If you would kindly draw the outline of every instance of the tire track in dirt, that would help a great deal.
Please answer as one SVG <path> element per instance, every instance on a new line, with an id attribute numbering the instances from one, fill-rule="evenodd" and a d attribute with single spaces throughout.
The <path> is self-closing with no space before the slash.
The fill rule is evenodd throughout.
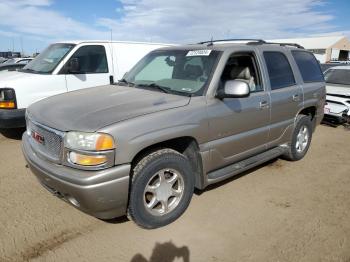
<path id="1" fill-rule="evenodd" d="M 5 259 L 6 262 L 19 261 L 29 261 L 40 257 L 46 253 L 57 249 L 64 244 L 75 239 L 88 234 L 92 232 L 104 224 L 99 223 L 91 224 L 84 227 L 78 228 L 71 230 L 64 230 L 56 234 L 55 234 L 48 238 L 29 246 L 19 253 L 18 254 L 14 254 L 9 257 L 12 259 L 6 258 Z"/>

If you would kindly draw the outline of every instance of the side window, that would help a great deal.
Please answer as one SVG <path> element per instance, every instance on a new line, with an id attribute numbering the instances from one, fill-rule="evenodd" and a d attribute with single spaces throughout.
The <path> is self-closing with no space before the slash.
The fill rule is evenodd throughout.
<path id="1" fill-rule="evenodd" d="M 226 81 L 231 80 L 238 80 L 246 82 L 249 86 L 252 93 L 256 92 L 263 91 L 263 88 L 261 80 L 260 73 L 256 59 L 253 53 L 235 53 L 229 58 L 227 62 L 220 81 L 221 84 L 219 88 L 223 88 Z"/>
<path id="2" fill-rule="evenodd" d="M 264 56 L 270 80 L 271 88 L 273 90 L 282 88 L 294 85 L 295 83 L 295 79 L 290 65 L 287 58 L 283 53 L 277 52 L 264 52 Z"/>
<path id="3" fill-rule="evenodd" d="M 138 80 L 153 81 L 158 81 L 164 79 L 171 79 L 172 77 L 174 67 L 169 65 L 167 62 L 169 58 L 171 61 L 175 61 L 175 57 L 161 56 L 157 56 L 157 57 L 153 59 L 150 63 L 139 72 L 135 79 L 136 81 Z"/>
<path id="4" fill-rule="evenodd" d="M 96 45 L 90 45 L 88 46 L 84 46 L 78 49 L 73 55 L 70 59 L 70 60 L 76 58 L 77 58 L 79 62 L 79 70 L 78 74 L 104 73 L 108 73 L 108 67 L 106 54 L 104 46 Z"/>
<path id="5" fill-rule="evenodd" d="M 319 64 L 313 54 L 303 51 L 292 51 L 292 54 L 296 62 L 303 79 L 304 82 L 320 82 L 324 81 L 324 78 Z"/>

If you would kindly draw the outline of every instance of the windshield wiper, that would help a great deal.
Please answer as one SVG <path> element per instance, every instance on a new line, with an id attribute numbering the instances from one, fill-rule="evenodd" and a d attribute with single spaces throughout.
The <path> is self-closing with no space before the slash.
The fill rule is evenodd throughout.
<path id="1" fill-rule="evenodd" d="M 138 84 L 137 87 L 140 87 L 151 88 L 159 90 L 165 93 L 171 93 L 170 89 L 166 87 L 161 86 L 155 83 L 150 83 L 152 84 Z"/>
<path id="2" fill-rule="evenodd" d="M 136 85 L 132 82 L 130 82 L 123 78 L 124 79 L 118 80 L 118 84 L 122 83 L 128 85 L 128 86 L 132 86 Z"/>

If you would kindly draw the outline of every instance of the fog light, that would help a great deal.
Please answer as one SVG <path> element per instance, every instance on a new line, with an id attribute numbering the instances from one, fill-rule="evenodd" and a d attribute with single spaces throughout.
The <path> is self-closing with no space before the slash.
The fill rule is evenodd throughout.
<path id="1" fill-rule="evenodd" d="M 96 166 L 104 164 L 107 162 L 107 157 L 103 155 L 86 155 L 74 152 L 70 152 L 69 155 L 69 160 L 73 163 L 78 165 L 87 166 Z"/>

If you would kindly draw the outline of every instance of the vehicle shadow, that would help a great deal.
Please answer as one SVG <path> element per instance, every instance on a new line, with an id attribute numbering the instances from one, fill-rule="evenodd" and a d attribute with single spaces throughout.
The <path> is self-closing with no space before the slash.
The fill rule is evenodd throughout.
<path id="1" fill-rule="evenodd" d="M 121 216 L 123 217 L 119 217 L 110 219 L 100 219 L 103 221 L 107 223 L 114 224 L 121 224 L 129 221 L 127 217 L 128 216 Z"/>
<path id="2" fill-rule="evenodd" d="M 0 134 L 6 138 L 14 140 L 21 140 L 22 138 L 22 136 L 26 129 L 24 128 L 18 128 L 14 129 L 0 129 Z"/>
<path id="3" fill-rule="evenodd" d="M 148 260 L 141 254 L 136 254 L 131 260 L 131 262 L 171 262 L 178 261 L 189 262 L 190 260 L 190 251 L 188 247 L 186 246 L 180 247 L 176 247 L 170 240 L 169 242 L 161 243 L 156 243 L 151 256 L 149 260 Z"/>
<path id="4" fill-rule="evenodd" d="M 210 185 L 203 190 L 201 190 L 195 189 L 195 192 L 194 193 L 199 196 L 204 193 L 215 189 L 233 181 L 256 171 L 266 166 L 274 166 L 276 163 L 280 158 L 275 158 L 250 169 L 234 176 L 230 178 L 224 180 L 220 182 Z"/>

